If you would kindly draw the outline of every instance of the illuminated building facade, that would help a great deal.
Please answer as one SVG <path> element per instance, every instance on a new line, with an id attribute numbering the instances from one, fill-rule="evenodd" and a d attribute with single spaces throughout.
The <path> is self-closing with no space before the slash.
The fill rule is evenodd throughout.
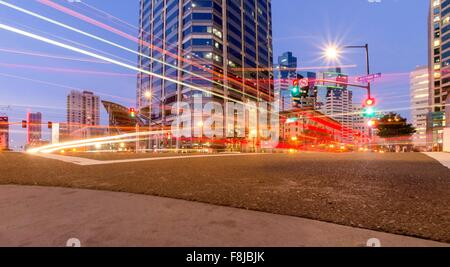
<path id="1" fill-rule="evenodd" d="M 318 90 L 324 91 L 327 93 L 322 100 L 323 102 L 320 111 L 326 115 L 339 122 L 342 126 L 342 130 L 341 143 L 353 143 L 353 135 L 352 131 L 353 123 L 353 92 L 345 85 L 338 85 L 334 83 L 327 83 L 317 83 Z M 340 68 L 334 69 L 325 72 L 318 73 L 318 79 L 321 79 L 329 81 L 335 81 L 348 82 L 348 76 L 342 73 Z"/>
<path id="2" fill-rule="evenodd" d="M 82 138 L 86 138 L 90 137 L 94 135 L 98 135 L 98 130 L 95 126 L 100 125 L 100 98 L 91 92 L 85 91 L 82 92 L 73 90 L 67 97 L 67 122 L 69 130 L 71 137 L 75 139 Z"/>
<path id="3" fill-rule="evenodd" d="M 40 145 L 42 138 L 42 114 L 39 112 L 35 113 L 28 113 L 27 116 L 27 144 L 30 146 Z"/>
<path id="4" fill-rule="evenodd" d="M 342 141 L 343 127 L 339 122 L 329 117 L 318 111 L 301 109 L 291 109 L 293 110 L 282 112 L 280 114 L 280 147 L 289 148 L 299 148 L 306 149 L 317 148 L 337 145 Z"/>
<path id="5" fill-rule="evenodd" d="M 429 70 L 428 66 L 424 66 L 418 67 L 410 73 L 410 87 L 411 107 L 412 123 L 415 128 L 417 132 L 413 135 L 413 139 L 412 140 L 415 147 L 422 148 L 426 149 L 427 145 L 427 117 L 430 111 L 429 104 Z"/>

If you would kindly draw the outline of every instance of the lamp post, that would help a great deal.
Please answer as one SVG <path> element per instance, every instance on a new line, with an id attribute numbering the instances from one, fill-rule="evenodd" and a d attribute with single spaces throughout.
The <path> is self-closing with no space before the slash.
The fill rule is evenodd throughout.
<path id="1" fill-rule="evenodd" d="M 366 45 L 352 46 L 343 46 L 342 49 L 364 49 L 366 54 L 366 67 L 368 77 L 371 73 L 370 72 L 370 65 L 369 48 L 369 44 L 364 44 Z M 329 60 L 334 60 L 338 59 L 341 52 L 340 49 L 334 46 L 333 46 L 326 48 L 325 55 Z M 367 86 L 368 100 L 372 99 L 371 96 L 371 81 L 367 79 Z M 369 127 L 369 142 L 371 142 L 372 136 L 372 129 L 373 128 Z"/>
<path id="2" fill-rule="evenodd" d="M 365 45 L 355 46 L 344 46 L 340 49 L 339 47 L 333 46 L 328 47 L 325 51 L 325 56 L 330 60 L 337 60 L 339 57 L 341 53 L 341 49 L 359 49 L 365 49 L 366 55 L 366 65 L 367 75 L 370 75 L 370 63 L 369 50 L 369 46 L 370 45 L 366 44 Z M 368 82 L 368 97 L 370 100 L 371 96 L 370 80 Z"/>

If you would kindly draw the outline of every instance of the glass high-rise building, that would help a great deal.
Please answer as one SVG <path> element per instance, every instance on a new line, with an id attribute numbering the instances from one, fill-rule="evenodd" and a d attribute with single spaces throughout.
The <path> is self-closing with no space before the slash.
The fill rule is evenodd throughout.
<path id="1" fill-rule="evenodd" d="M 429 96 L 429 103 L 430 113 L 428 114 L 427 133 L 429 149 L 436 151 L 441 151 L 442 149 L 444 127 L 446 123 L 445 118 L 445 105 L 450 89 L 450 4 L 450 0 L 429 0 L 430 2 L 428 30 L 429 34 L 429 79 L 430 83 Z"/>
<path id="2" fill-rule="evenodd" d="M 278 60 L 277 71 L 279 72 L 279 76 L 283 79 L 292 78 L 296 78 L 297 74 L 297 70 L 298 64 L 297 57 L 294 57 L 292 52 L 285 52 L 280 57 L 279 55 Z"/>
<path id="3" fill-rule="evenodd" d="M 244 102 L 248 100 L 256 100 L 273 101 L 274 94 L 273 88 L 271 0 L 140 0 L 140 39 L 138 67 L 174 80 L 163 79 L 142 73 L 138 75 L 137 90 L 137 106 L 139 110 L 148 110 L 150 103 L 152 114 L 151 118 L 153 124 L 169 126 L 178 114 L 171 114 L 171 107 L 178 101 L 192 103 L 193 96 L 202 95 L 204 101 L 216 101 L 222 104 L 225 96 L 226 101 L 235 100 Z M 182 85 L 173 80 L 204 89 L 212 94 Z M 151 91 L 151 103 L 149 97 Z"/>

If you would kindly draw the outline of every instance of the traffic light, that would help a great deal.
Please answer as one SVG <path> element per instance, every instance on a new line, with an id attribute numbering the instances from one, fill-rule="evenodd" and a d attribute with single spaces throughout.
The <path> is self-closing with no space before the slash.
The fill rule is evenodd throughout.
<path id="1" fill-rule="evenodd" d="M 376 101 L 375 99 L 370 97 L 371 98 L 367 98 L 364 102 L 363 117 L 370 118 L 372 118 L 376 116 L 376 110 L 374 107 L 375 103 L 376 105 Z"/>
<path id="2" fill-rule="evenodd" d="M 22 120 L 22 128 L 25 128 L 23 129 L 27 128 L 27 121 L 26 120 Z"/>
<path id="3" fill-rule="evenodd" d="M 374 106 L 376 102 L 374 98 L 369 98 L 365 100 L 365 105 L 366 107 L 370 107 Z"/>
<path id="4" fill-rule="evenodd" d="M 297 79 L 293 81 L 293 87 L 291 89 L 291 93 L 294 98 L 297 98 L 301 96 L 300 94 L 299 79 L 298 81 Z"/>
<path id="5" fill-rule="evenodd" d="M 373 118 L 376 114 L 376 112 L 374 108 L 372 107 L 368 107 L 364 108 L 363 112 L 363 116 L 367 118 Z"/>
<path id="6" fill-rule="evenodd" d="M 293 81 L 293 85 L 291 89 L 291 91 L 292 97 L 297 98 L 305 97 L 308 96 L 309 90 L 309 80 L 306 78 L 302 78 L 301 80 L 297 79 Z"/>
<path id="7" fill-rule="evenodd" d="M 52 122 L 48 122 L 48 129 L 52 129 L 53 127 L 53 123 Z"/>
<path id="8" fill-rule="evenodd" d="M 136 117 L 136 113 L 135 108 L 131 108 L 130 107 L 129 112 L 131 118 L 135 118 Z"/>

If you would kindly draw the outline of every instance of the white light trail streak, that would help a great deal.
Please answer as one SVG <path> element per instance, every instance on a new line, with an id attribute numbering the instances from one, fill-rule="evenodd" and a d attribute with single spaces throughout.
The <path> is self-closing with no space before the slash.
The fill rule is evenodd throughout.
<path id="1" fill-rule="evenodd" d="M 40 19 L 64 28 L 78 33 L 96 40 L 126 51 L 155 61 L 191 75 L 204 80 L 209 81 L 217 85 L 223 86 L 228 89 L 239 93 L 252 98 L 257 99 L 256 97 L 240 91 L 205 77 L 192 72 L 190 72 L 176 66 L 143 54 L 123 46 L 107 40 L 92 34 L 83 31 L 65 24 L 33 12 L 0 0 L 0 4 L 21 12 Z"/>

